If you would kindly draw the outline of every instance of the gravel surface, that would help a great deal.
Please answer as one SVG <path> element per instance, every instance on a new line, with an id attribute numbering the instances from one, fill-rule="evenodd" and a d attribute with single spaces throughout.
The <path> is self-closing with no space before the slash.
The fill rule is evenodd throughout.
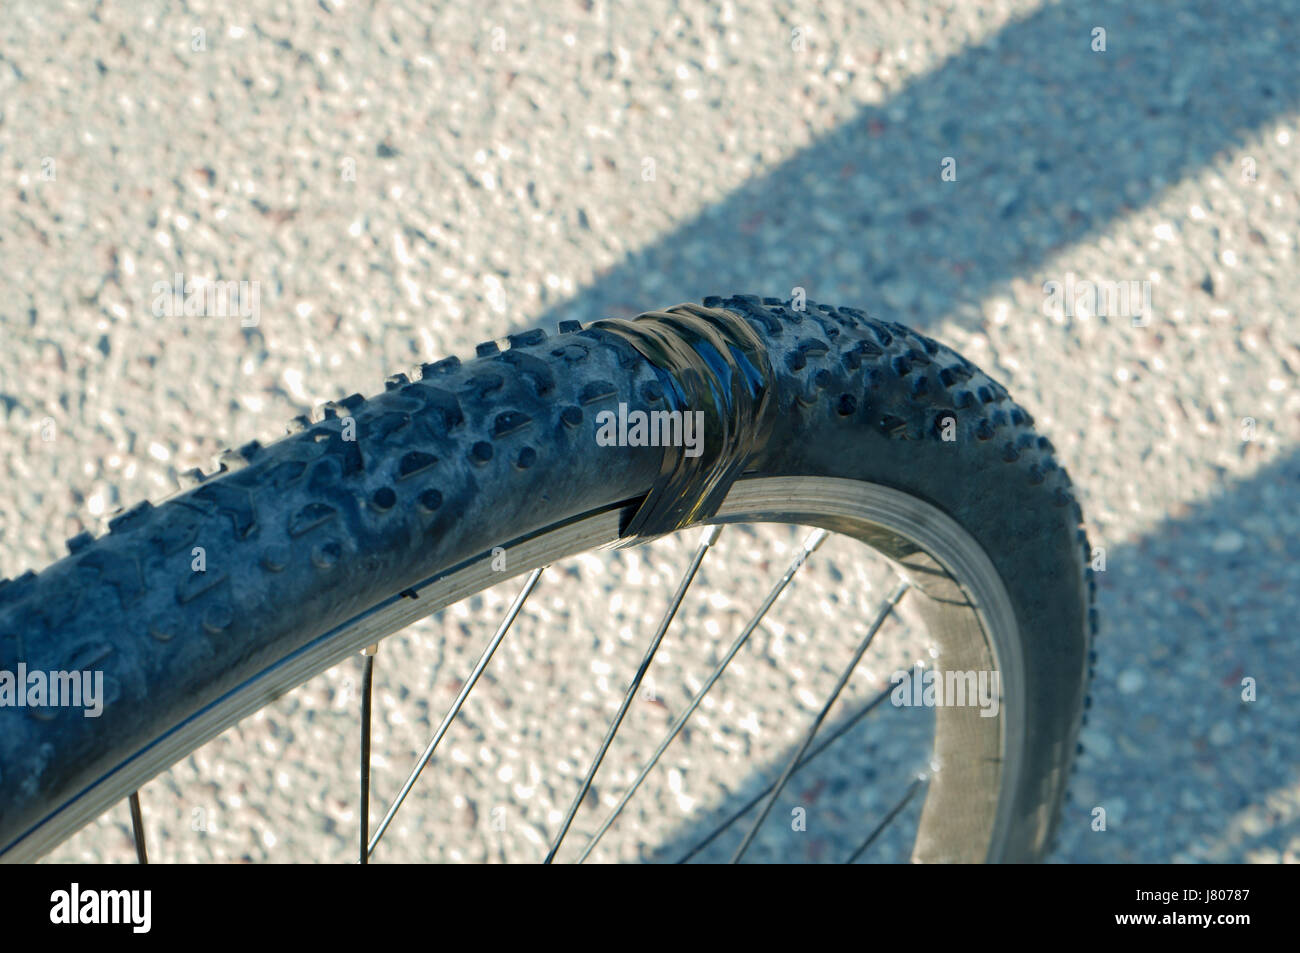
<path id="1" fill-rule="evenodd" d="M 18 0 L 0 9 L 0 543 L 0 577 L 48 565 L 81 530 L 99 531 L 114 508 L 175 491 L 178 474 L 232 445 L 277 439 L 287 419 L 346 393 L 380 391 L 384 376 L 524 328 L 633 313 L 715 293 L 742 292 L 850 304 L 918 326 L 998 376 L 1051 437 L 1079 490 L 1093 544 L 1104 549 L 1099 660 L 1082 756 L 1054 859 L 1067 862 L 1300 861 L 1300 642 L 1300 325 L 1295 295 L 1300 207 L 1298 2 L 1034 3 L 678 3 L 316 2 L 49 4 Z M 379 859 L 539 860 L 696 541 L 694 533 L 642 549 L 582 557 L 551 570 L 388 837 Z M 820 549 L 598 856 L 614 862 L 675 855 L 765 784 L 812 716 L 889 586 L 883 568 L 845 540 Z M 348 860 L 355 847 L 357 659 L 307 683 L 165 772 L 142 791 L 153 856 L 163 860 Z M 575 827 L 572 850 L 618 793 L 790 557 L 801 531 L 728 529 L 705 569 Z M 807 831 L 773 820 L 753 859 L 840 860 L 924 764 L 925 713 L 892 709 L 870 717 L 792 788 L 777 814 L 806 809 Z M 515 579 L 388 639 L 377 658 L 374 786 L 381 803 L 395 792 L 520 583 Z M 258 282 L 258 319 L 154 314 L 155 282 L 188 278 Z M 896 666 L 926 655 L 924 634 L 902 604 L 832 720 L 869 697 Z M 1050 303 L 1045 282 L 1148 282 L 1150 307 L 1141 315 Z M 125 804 L 57 848 L 50 860 L 132 860 Z M 900 833 L 877 856 L 905 856 Z"/>

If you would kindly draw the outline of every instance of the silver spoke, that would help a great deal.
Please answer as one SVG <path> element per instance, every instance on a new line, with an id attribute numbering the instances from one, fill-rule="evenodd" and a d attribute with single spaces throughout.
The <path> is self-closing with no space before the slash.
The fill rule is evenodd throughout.
<path id="1" fill-rule="evenodd" d="M 148 864 L 146 847 L 145 832 L 138 791 L 133 791 L 129 797 L 129 804 L 132 821 L 133 835 L 138 864 Z"/>
<path id="2" fill-rule="evenodd" d="M 363 680 L 361 703 L 361 758 L 359 863 L 368 865 L 369 855 L 368 842 L 370 798 L 371 740 L 371 723 L 373 692 L 373 678 L 374 658 L 378 648 L 377 644 L 363 650 L 364 659 Z"/>
<path id="3" fill-rule="evenodd" d="M 810 554 L 818 548 L 829 534 L 825 530 L 817 529 L 807 537 L 800 551 L 713 671 L 707 681 L 695 696 L 683 714 L 679 717 L 630 787 L 587 844 L 577 862 L 584 862 L 636 792 L 650 772 L 744 644 L 805 562 Z"/>
<path id="4" fill-rule="evenodd" d="M 739 863 L 765 821 L 785 786 L 797 768 L 804 753 L 811 744 L 816 733 L 848 681 L 878 630 L 909 586 L 906 581 L 901 581 L 891 592 L 865 637 L 856 650 L 849 664 L 843 672 L 830 696 L 814 720 L 803 740 L 771 792 L 761 811 L 731 859 L 731 863 Z"/>
<path id="5" fill-rule="evenodd" d="M 372 853 L 423 769 L 431 758 L 437 746 L 455 718 L 528 597 L 535 587 L 544 567 L 539 567 L 531 572 L 518 595 L 454 701 L 400 792 L 388 810 L 369 843 L 368 853 Z"/>
<path id="6" fill-rule="evenodd" d="M 543 863 L 550 864 L 558 851 L 582 801 L 586 797 L 596 773 L 605 756 L 638 689 L 663 639 L 672 620 L 699 568 L 706 553 L 721 532 L 721 526 L 713 525 L 706 527 L 699 546 L 670 604 L 661 620 L 655 635 L 631 683 L 620 707 L 609 727 L 602 743 L 588 770 L 583 782 L 564 819 L 560 830 Z"/>
<path id="7" fill-rule="evenodd" d="M 846 861 L 846 864 L 853 864 L 869 847 L 898 815 L 917 792 L 926 779 L 925 777 L 918 777 L 909 787 L 903 796 L 891 809 L 880 823 Z"/>

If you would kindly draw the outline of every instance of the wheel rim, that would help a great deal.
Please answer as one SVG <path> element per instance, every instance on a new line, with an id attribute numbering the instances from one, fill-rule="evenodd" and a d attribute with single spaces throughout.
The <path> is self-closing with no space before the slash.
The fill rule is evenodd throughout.
<path id="1" fill-rule="evenodd" d="M 938 648 L 940 670 L 997 671 L 1002 694 L 996 717 L 984 718 L 973 708 L 936 708 L 934 761 L 912 857 L 919 861 L 999 861 L 1003 856 L 1012 824 L 1025 734 L 1025 681 L 1014 612 L 1005 588 L 990 559 L 969 534 L 937 508 L 888 486 L 825 477 L 756 477 L 737 481 L 711 523 L 776 522 L 816 526 L 857 539 L 887 558 L 917 591 L 920 611 Z M 489 553 L 411 586 L 420 598 L 408 599 L 396 594 L 317 638 L 180 723 L 54 810 L 0 853 L 5 861 L 30 861 L 53 848 L 99 814 L 210 739 L 308 679 L 412 623 L 502 581 L 503 573 L 493 570 Z M 514 576 L 583 552 L 618 545 L 620 527 L 635 503 L 598 510 L 508 543 Z"/>

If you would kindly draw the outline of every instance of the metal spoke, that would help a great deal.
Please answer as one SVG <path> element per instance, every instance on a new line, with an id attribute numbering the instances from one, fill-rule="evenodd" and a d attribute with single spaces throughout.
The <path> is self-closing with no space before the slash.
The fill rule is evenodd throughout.
<path id="1" fill-rule="evenodd" d="M 690 703 L 684 713 L 679 717 L 630 787 L 587 844 L 577 862 L 584 862 L 616 819 L 708 693 L 812 552 L 818 548 L 828 535 L 827 531 L 819 529 L 810 534 L 784 574 L 776 584 Z"/>
<path id="2" fill-rule="evenodd" d="M 673 618 L 698 570 L 706 553 L 721 532 L 721 526 L 713 525 L 706 527 L 699 546 L 671 602 L 661 620 L 655 635 L 630 685 L 619 709 L 608 729 L 601 745 L 588 770 L 583 782 L 564 819 L 559 832 L 544 861 L 547 865 L 551 864 L 569 829 L 581 803 L 588 793 L 595 775 L 633 700 L 644 678 Z"/>
<path id="3" fill-rule="evenodd" d="M 395 800 L 388 810 L 368 845 L 368 853 L 372 853 L 425 766 L 461 708 L 528 597 L 535 587 L 544 567 L 539 567 L 531 572 L 518 595 L 451 706 Z"/>
<path id="4" fill-rule="evenodd" d="M 361 756 L 359 864 L 368 864 L 369 854 L 368 845 L 369 837 L 371 721 L 373 693 L 373 679 L 374 657 L 378 649 L 378 644 L 367 647 L 363 652 L 364 658 L 363 682 L 361 701 Z"/>
<path id="5" fill-rule="evenodd" d="M 138 791 L 130 793 L 129 802 L 137 860 L 139 864 L 148 864 L 143 818 Z"/>
<path id="6" fill-rule="evenodd" d="M 882 691 L 830 734 L 801 760 L 796 769 L 796 773 L 812 761 L 851 729 L 863 718 L 890 696 L 893 690 L 892 686 Z M 677 863 L 684 864 L 711 843 L 753 808 L 772 790 L 777 782 L 773 781 L 682 857 Z"/>
<path id="7" fill-rule="evenodd" d="M 868 848 L 903 809 L 916 793 L 927 778 L 919 776 L 909 787 L 901 799 L 891 809 L 880 823 L 846 861 L 846 864 L 853 864 Z"/>
<path id="8" fill-rule="evenodd" d="M 833 691 L 807 732 L 802 742 L 772 790 L 765 804 L 731 859 L 731 863 L 739 863 L 772 809 L 777 799 L 795 771 L 804 753 L 812 742 L 817 731 L 850 678 L 853 672 L 878 630 L 909 586 L 906 581 L 900 581 L 887 598 L 876 619 L 855 652 L 850 662 L 841 675 Z"/>

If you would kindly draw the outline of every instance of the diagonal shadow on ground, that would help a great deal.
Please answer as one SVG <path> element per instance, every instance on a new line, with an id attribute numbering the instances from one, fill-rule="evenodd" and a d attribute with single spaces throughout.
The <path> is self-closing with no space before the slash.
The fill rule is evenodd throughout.
<path id="1" fill-rule="evenodd" d="M 1160 4 L 1082 3 L 1051 5 L 951 58 L 883 104 L 863 109 L 855 118 L 603 274 L 575 298 L 551 308 L 541 323 L 625 314 L 719 293 L 748 293 L 785 298 L 799 285 L 814 299 L 865 307 L 887 305 L 893 318 L 924 327 L 980 301 L 999 283 L 1026 273 L 1055 251 L 1104 230 L 1117 218 L 1153 200 L 1164 188 L 1224 154 L 1239 165 L 1238 149 L 1248 135 L 1300 106 L 1300 36 L 1292 27 L 1296 3 L 1264 0 L 1246 18 L 1235 6 L 1207 0 L 1179 0 Z M 637 185 L 653 204 L 656 189 L 669 187 L 673 171 L 660 160 L 658 180 Z M 1090 32 L 1099 25 L 1108 29 L 1106 53 L 1091 51 Z M 948 155 L 957 160 L 957 182 L 940 181 L 940 161 Z M 1135 266 L 1116 261 L 1116 278 L 1131 277 Z"/>

